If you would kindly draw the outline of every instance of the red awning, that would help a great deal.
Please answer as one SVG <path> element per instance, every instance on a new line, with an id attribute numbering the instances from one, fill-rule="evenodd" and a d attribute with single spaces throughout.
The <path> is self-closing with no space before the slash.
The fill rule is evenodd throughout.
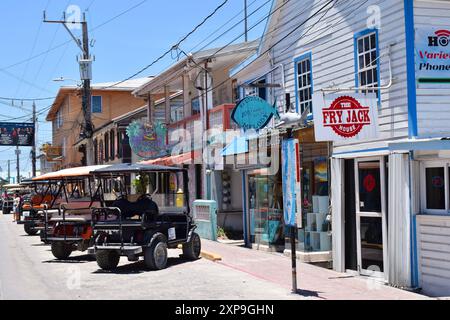
<path id="1" fill-rule="evenodd" d="M 202 155 L 200 151 L 193 151 L 179 155 L 177 155 L 166 157 L 142 161 L 139 163 L 148 165 L 153 164 L 171 166 L 175 165 L 192 164 L 195 160 L 200 159 Z"/>

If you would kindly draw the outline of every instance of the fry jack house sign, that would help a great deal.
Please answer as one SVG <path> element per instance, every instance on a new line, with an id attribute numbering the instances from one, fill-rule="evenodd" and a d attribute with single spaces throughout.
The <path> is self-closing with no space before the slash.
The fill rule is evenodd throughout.
<path id="1" fill-rule="evenodd" d="M 324 95 L 321 93 L 315 93 L 313 99 L 313 109 L 315 133 L 316 141 L 337 141 L 366 140 L 378 137 L 378 122 L 377 99 L 375 94 L 368 94 L 334 95 L 336 94 Z"/>

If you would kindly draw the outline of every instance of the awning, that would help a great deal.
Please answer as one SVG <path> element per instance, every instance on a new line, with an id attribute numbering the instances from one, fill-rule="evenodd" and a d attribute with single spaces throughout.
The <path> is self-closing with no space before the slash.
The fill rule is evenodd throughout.
<path id="1" fill-rule="evenodd" d="M 240 136 L 242 137 L 235 137 L 231 143 L 223 149 L 222 154 L 221 152 L 222 157 L 223 157 L 247 153 L 249 152 L 248 142 L 248 138 L 244 136 Z"/>
<path id="2" fill-rule="evenodd" d="M 202 155 L 203 154 L 199 151 L 193 151 L 182 154 L 166 157 L 148 160 L 139 162 L 140 164 L 153 165 L 162 165 L 171 166 L 176 165 L 191 164 L 196 160 L 201 159 Z"/>
<path id="3" fill-rule="evenodd" d="M 389 150 L 394 151 L 408 150 L 411 151 L 421 151 L 444 150 L 450 150 L 450 138 L 431 138 L 429 139 L 407 139 L 389 142 Z"/>
<path id="4" fill-rule="evenodd" d="M 52 180 L 61 180 L 65 178 L 83 177 L 87 177 L 91 175 L 90 172 L 95 170 L 105 168 L 110 166 L 108 165 L 96 165 L 92 166 L 88 166 L 71 168 L 64 169 L 54 172 L 49 173 L 36 177 L 32 179 L 33 181 Z"/>

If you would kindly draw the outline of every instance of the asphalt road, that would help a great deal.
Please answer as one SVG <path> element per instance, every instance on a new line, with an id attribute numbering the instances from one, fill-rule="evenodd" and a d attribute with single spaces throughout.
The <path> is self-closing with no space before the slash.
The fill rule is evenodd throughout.
<path id="1" fill-rule="evenodd" d="M 38 236 L 27 236 L 23 230 L 23 226 L 12 223 L 12 216 L 0 214 L 0 299 L 105 299 L 187 299 L 191 300 L 230 299 L 300 299 L 301 297 L 291 295 L 286 288 L 214 262 L 202 259 L 193 262 L 179 259 L 180 250 L 170 250 L 169 267 L 160 271 L 145 271 L 142 261 L 129 263 L 126 258 L 122 258 L 118 268 L 115 272 L 105 272 L 99 269 L 95 260 L 82 252 L 74 252 L 69 261 L 59 261 L 54 258 L 48 246 L 42 244 Z"/>

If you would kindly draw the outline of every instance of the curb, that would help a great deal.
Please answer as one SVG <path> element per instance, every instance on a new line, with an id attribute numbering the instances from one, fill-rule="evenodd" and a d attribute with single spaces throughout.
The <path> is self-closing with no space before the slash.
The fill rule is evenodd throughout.
<path id="1" fill-rule="evenodd" d="M 220 255 L 213 253 L 205 251 L 201 251 L 201 252 L 200 256 L 205 259 L 215 262 L 217 261 L 221 261 L 222 259 L 222 257 Z M 182 245 L 180 243 L 177 247 L 178 249 L 182 249 Z"/>
<path id="2" fill-rule="evenodd" d="M 201 254 L 200 254 L 202 258 L 215 262 L 217 261 L 221 261 L 222 259 L 222 257 L 220 255 L 213 253 L 205 251 L 201 251 Z"/>

